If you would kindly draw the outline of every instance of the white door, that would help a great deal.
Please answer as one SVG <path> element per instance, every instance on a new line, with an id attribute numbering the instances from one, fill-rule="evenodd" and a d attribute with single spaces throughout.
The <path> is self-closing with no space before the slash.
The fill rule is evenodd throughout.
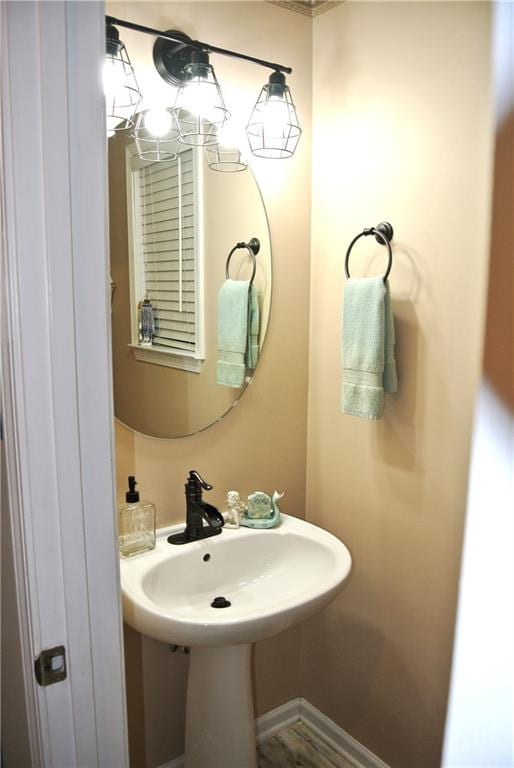
<path id="1" fill-rule="evenodd" d="M 105 33 L 104 8 L 101 2 L 13 2 L 0 3 L 2 102 L 2 208 L 3 212 L 2 269 L 4 303 L 2 345 L 4 433 L 24 686 L 32 764 L 57 768 L 82 767 L 120 768 L 128 765 L 126 730 L 122 633 L 114 506 L 112 411 L 106 233 L 106 174 L 104 118 L 101 78 Z M 35 681 L 34 660 L 42 650 L 62 645 L 66 652 L 66 679 L 43 687 Z"/>

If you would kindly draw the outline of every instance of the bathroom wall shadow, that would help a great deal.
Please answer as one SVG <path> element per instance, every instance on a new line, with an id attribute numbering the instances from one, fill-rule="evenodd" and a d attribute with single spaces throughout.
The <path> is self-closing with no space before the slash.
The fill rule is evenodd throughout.
<path id="1" fill-rule="evenodd" d="M 512 258 L 514 239 L 514 231 L 512 219 L 513 194 L 512 173 L 512 159 L 514 155 L 514 114 L 508 113 L 503 119 L 497 131 L 495 149 L 489 274 L 484 355 L 484 370 L 489 383 L 510 412 L 514 412 L 514 363 L 512 354 L 514 325 L 513 320 L 513 290 L 514 284 Z"/>
<path id="2" fill-rule="evenodd" d="M 176 758 L 184 753 L 185 715 L 186 695 L 189 657 L 181 652 L 172 653 L 168 645 L 142 635 L 141 642 L 143 675 L 140 693 L 144 700 L 145 762 L 141 768 L 156 768 L 167 764 L 170 759 Z"/>
<path id="3" fill-rule="evenodd" d="M 416 305 L 420 294 L 421 287 L 426 281 L 426 275 L 422 275 L 423 267 L 423 259 L 413 248 L 393 239 L 392 247 L 393 257 L 391 270 L 388 281 L 390 286 L 392 297 L 410 301 Z M 377 275 L 384 271 L 387 263 L 384 259 L 384 249 L 373 251 L 364 263 L 366 276 Z"/>
<path id="4" fill-rule="evenodd" d="M 143 691 L 143 670 L 141 640 L 141 635 L 124 622 L 123 627 L 125 659 L 126 691 L 130 764 L 131 768 L 144 768 L 146 761 L 144 698 Z"/>
<path id="5" fill-rule="evenodd" d="M 315 707 L 318 703 L 313 692 L 322 685 L 327 689 L 324 699 L 326 715 L 336 720 L 340 726 L 394 768 L 433 768 L 440 764 L 442 726 L 427 699 L 427 687 L 416 680 L 405 661 L 402 653 L 385 635 L 381 629 L 343 611 L 340 606 L 322 614 L 321 618 L 324 628 L 320 631 L 320 617 L 316 622 L 309 622 L 304 653 L 309 660 L 324 659 L 324 665 L 309 661 L 308 679 L 306 697 Z M 348 697 L 347 691 L 358 691 L 358 696 Z M 326 705 L 327 700 L 331 703 L 328 711 Z"/>
<path id="6" fill-rule="evenodd" d="M 398 393 L 387 395 L 384 416 L 377 424 L 377 429 L 370 433 L 371 449 L 380 462 L 408 470 L 422 469 L 419 441 L 425 415 L 425 394 L 421 382 L 425 380 L 423 368 L 426 360 L 425 342 L 416 310 L 422 283 L 426 282 L 421 275 L 423 261 L 415 251 L 400 242 L 394 241 L 392 273 L 389 279 L 395 326 L 396 345 L 395 350 L 399 384 Z M 378 274 L 384 257 L 383 250 L 374 252 L 368 260 L 365 274 Z"/>
<path id="7" fill-rule="evenodd" d="M 340 636 L 346 635 L 341 651 L 342 657 L 353 661 L 348 666 L 347 676 L 351 678 L 350 689 L 355 691 L 355 685 L 360 684 L 363 688 L 364 695 L 359 708 L 361 718 L 372 717 L 375 723 L 380 723 L 379 733 L 386 744 L 387 753 L 382 746 L 379 751 L 389 764 L 399 768 L 412 768 L 411 757 L 417 755 L 416 768 L 439 765 L 441 745 L 434 736 L 441 731 L 441 723 L 436 722 L 425 698 L 423 688 L 411 673 L 401 652 L 375 627 L 359 620 L 341 616 L 337 630 Z M 367 662 L 373 654 L 375 658 L 374 665 L 368 667 Z M 387 670 L 387 675 L 382 674 L 382 670 Z"/>
<path id="8" fill-rule="evenodd" d="M 258 717 L 286 702 L 298 697 L 300 693 L 300 649 L 301 625 L 294 625 L 277 634 L 253 644 L 251 668 L 253 698 L 255 715 Z"/>
<path id="9" fill-rule="evenodd" d="M 374 456 L 387 464 L 410 470 L 420 468 L 419 429 L 423 414 L 423 393 L 418 384 L 418 379 L 423 380 L 422 366 L 424 357 L 420 352 L 423 341 L 414 306 L 410 301 L 396 300 L 392 301 L 395 323 L 396 345 L 396 360 L 399 384 L 397 393 L 387 394 L 383 418 L 377 424 L 377 429 L 370 434 L 371 446 Z"/>

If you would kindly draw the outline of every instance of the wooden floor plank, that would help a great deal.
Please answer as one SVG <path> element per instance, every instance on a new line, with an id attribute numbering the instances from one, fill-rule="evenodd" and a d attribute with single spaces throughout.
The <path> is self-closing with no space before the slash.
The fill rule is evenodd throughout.
<path id="1" fill-rule="evenodd" d="M 298 721 L 289 728 L 294 732 L 308 744 L 310 744 L 338 768 L 354 768 L 354 766 L 345 758 L 339 754 L 319 736 L 313 731 L 302 721 Z"/>
<path id="2" fill-rule="evenodd" d="M 258 754 L 258 768 L 275 768 L 275 763 L 274 765 L 272 757 L 269 756 L 269 752 L 267 748 L 264 749 L 261 747 L 257 750 Z"/>
<path id="3" fill-rule="evenodd" d="M 294 757 L 275 736 L 265 742 L 258 750 L 259 754 L 263 756 L 269 760 L 273 768 L 296 768 Z"/>
<path id="4" fill-rule="evenodd" d="M 350 762 L 341 756 L 320 737 L 316 734 L 302 721 L 297 722 L 283 729 L 267 740 L 258 749 L 258 762 L 259 768 L 355 768 Z"/>
<path id="5" fill-rule="evenodd" d="M 294 755 L 298 765 L 305 766 L 305 768 L 336 768 L 333 762 L 325 757 L 313 744 L 309 744 L 305 740 L 289 729 L 279 733 L 276 737 L 284 746 L 289 751 Z"/>
<path id="6" fill-rule="evenodd" d="M 291 755 L 294 765 L 300 765 L 304 768 L 311 768 L 311 755 L 307 755 L 302 745 L 302 740 L 298 738 L 295 734 L 291 734 L 289 729 L 284 729 L 284 730 L 276 734 L 276 739 L 279 743 L 284 751 Z"/>

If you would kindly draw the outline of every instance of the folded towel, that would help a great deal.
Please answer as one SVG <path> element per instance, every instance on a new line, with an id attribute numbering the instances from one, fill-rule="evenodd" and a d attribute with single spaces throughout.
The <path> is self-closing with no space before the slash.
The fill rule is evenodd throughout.
<path id="1" fill-rule="evenodd" d="M 243 386 L 245 374 L 245 364 L 250 368 L 254 368 L 257 362 L 258 352 L 259 316 L 256 294 L 253 285 L 249 291 L 249 281 L 236 281 L 229 279 L 223 283 L 218 296 L 218 357 L 216 373 L 216 380 L 218 384 L 235 388 L 239 388 Z"/>
<path id="2" fill-rule="evenodd" d="M 355 416 L 371 419 L 378 419 L 382 416 L 384 404 L 384 392 L 395 392 L 398 385 L 394 352 L 395 339 L 393 318 L 388 284 L 381 277 L 359 279 L 349 278 L 345 284 L 344 295 L 342 342 L 343 387 L 342 392 L 342 411 Z"/>
<path id="3" fill-rule="evenodd" d="M 398 386 L 398 382 L 395 355 L 395 339 L 394 320 L 391 303 L 390 291 L 388 281 L 385 282 L 386 291 L 384 299 L 385 325 L 384 352 L 384 365 L 383 388 L 386 393 L 392 393 L 397 392 Z"/>
<path id="4" fill-rule="evenodd" d="M 248 336 L 245 360 L 247 368 L 254 370 L 257 364 L 259 352 L 259 328 L 260 324 L 259 309 L 256 290 L 252 284 L 249 291 L 248 312 Z"/>

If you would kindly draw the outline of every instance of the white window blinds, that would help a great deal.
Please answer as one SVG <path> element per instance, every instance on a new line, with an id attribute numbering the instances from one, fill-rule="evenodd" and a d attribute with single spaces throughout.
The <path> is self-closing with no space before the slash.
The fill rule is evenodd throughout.
<path id="1" fill-rule="evenodd" d="M 154 309 L 155 327 L 152 349 L 200 359 L 203 355 L 201 268 L 199 252 L 199 194 L 195 150 L 188 147 L 173 161 L 141 164 L 137 156 L 132 158 L 132 208 L 134 240 L 132 249 L 134 254 L 134 299 L 136 304 L 144 298 L 149 298 Z"/>

